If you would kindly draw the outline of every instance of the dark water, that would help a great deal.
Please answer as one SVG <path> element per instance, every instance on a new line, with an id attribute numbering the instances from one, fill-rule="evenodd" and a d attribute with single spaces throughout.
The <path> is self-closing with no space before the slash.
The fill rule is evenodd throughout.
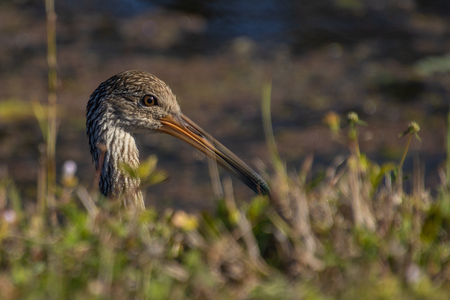
<path id="1" fill-rule="evenodd" d="M 323 141 L 330 139 L 322 131 L 314 138 L 307 133 L 323 124 L 322 118 L 330 109 L 344 116 L 347 111 L 355 111 L 371 125 L 365 131 L 375 131 L 374 141 L 362 143 L 362 148 L 370 158 L 380 163 L 399 159 L 404 142 L 397 137 L 411 119 L 421 123 L 423 143 L 415 148 L 405 162 L 406 172 L 412 172 L 414 158 L 419 158 L 425 169 L 425 179 L 431 187 L 438 182 L 437 170 L 444 160 L 445 117 L 448 112 L 450 69 L 428 76 L 418 76 L 414 70 L 415 64 L 430 56 L 442 56 L 450 51 L 449 1 L 372 1 L 318 0 L 314 1 L 234 0 L 199 1 L 87 0 L 75 1 L 57 0 L 59 68 L 62 94 L 58 101 L 75 111 L 83 124 L 85 103 L 95 87 L 113 73 L 136 66 L 133 60 L 147 63 L 141 68 L 155 67 L 182 100 L 190 94 L 182 78 L 204 72 L 228 81 L 217 94 L 223 101 L 202 106 L 209 111 L 220 106 L 221 116 L 217 113 L 216 118 L 240 122 L 242 126 L 235 132 L 216 137 L 250 164 L 255 156 L 264 160 L 264 152 L 254 147 L 265 148 L 259 105 L 261 82 L 254 83 L 266 66 L 273 78 L 274 95 L 273 112 L 273 126 L 283 158 L 291 169 L 298 169 L 308 151 L 316 150 L 314 173 L 321 172 L 338 155 L 348 153 L 346 147 L 336 143 L 331 146 Z M 9 78 L 13 73 L 17 78 L 17 87 L 30 86 L 22 78 L 33 77 L 35 89 L 14 89 L 14 85 L 0 82 L 2 98 L 13 97 L 26 99 L 46 99 L 45 24 L 45 8 L 41 0 L 12 1 L 21 14 L 28 14 L 23 31 L 9 39 L 11 25 L 0 27 L 7 43 L 0 53 L 0 78 Z M 206 163 L 192 158 L 191 149 L 165 140 L 166 149 L 149 137 L 140 140 L 142 157 L 157 152 L 161 167 L 173 175 L 172 183 L 152 188 L 153 194 L 161 195 L 178 180 L 191 176 L 196 185 L 206 188 L 191 197 L 179 192 L 179 202 L 195 198 L 211 187 Z M 8 164 L 20 186 L 35 186 L 36 175 L 22 170 L 35 170 L 38 159 L 37 146 L 41 141 L 41 135 L 34 121 L 15 126 L 0 125 L 0 144 L 4 135 L 11 141 L 15 135 L 18 150 L 5 157 L 0 157 L 0 164 Z M 92 177 L 93 170 L 83 126 L 74 127 L 62 119 L 58 144 L 58 170 L 66 159 L 78 161 L 80 178 Z M 145 40 L 144 28 L 141 23 L 157 21 L 161 30 L 185 18 L 200 18 L 205 26 L 193 31 L 176 29 L 177 38 L 166 46 L 156 47 Z M 234 53 L 233 46 L 242 44 L 250 49 L 247 56 Z M 240 87 L 239 79 L 257 88 L 241 88 L 238 92 L 228 91 L 230 87 Z M 167 59 L 169 72 L 156 65 L 160 58 Z M 200 124 L 202 115 L 191 109 L 191 118 Z M 203 124 L 216 128 L 216 119 L 203 119 Z M 184 64 L 196 69 L 195 60 L 201 67 L 191 75 Z M 217 79 L 200 77 L 216 86 Z M 34 24 L 39 24 L 40 32 L 33 32 Z M 229 104 L 226 97 L 241 100 Z M 177 177 L 181 165 L 185 174 Z M 165 195 L 169 202 L 177 197 Z M 122 26 L 133 24 L 125 32 Z M 208 68 L 222 68 L 215 73 Z M 376 112 L 369 108 L 376 103 Z M 76 153 L 74 145 L 81 145 Z M 198 85 L 207 90 L 209 85 Z M 82 90 L 77 84 L 87 86 Z M 298 144 L 290 141 L 298 138 Z M 90 183 L 87 178 L 82 184 Z"/>
<path id="2" fill-rule="evenodd" d="M 87 14 L 108 14 L 114 17 L 131 18 L 143 13 L 163 9 L 200 15 L 207 20 L 207 28 L 201 33 L 188 35 L 180 42 L 183 54 L 189 53 L 194 54 L 213 52 L 232 39 L 239 37 L 247 37 L 261 45 L 259 53 L 266 54 L 281 45 L 286 45 L 294 54 L 302 54 L 306 51 L 332 43 L 340 43 L 346 45 L 354 45 L 363 40 L 382 40 L 382 46 L 378 55 L 392 57 L 403 62 L 412 62 L 421 58 L 421 54 L 412 52 L 411 44 L 420 32 L 413 32 L 409 25 L 410 14 L 433 14 L 441 16 L 450 16 L 450 2 L 440 0 L 402 1 L 343 1 L 321 0 L 314 1 L 274 0 L 250 0 L 246 1 L 232 0 L 203 1 L 197 0 L 157 0 L 153 1 L 137 0 L 87 1 L 89 0 L 75 1 L 56 1 L 60 14 L 72 14 L 76 12 Z"/>

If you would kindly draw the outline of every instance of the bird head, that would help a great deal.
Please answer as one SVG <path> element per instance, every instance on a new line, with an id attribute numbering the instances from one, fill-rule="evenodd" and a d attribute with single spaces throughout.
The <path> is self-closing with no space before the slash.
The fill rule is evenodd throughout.
<path id="1" fill-rule="evenodd" d="M 98 144 L 103 142 L 110 127 L 118 128 L 129 134 L 154 131 L 171 135 L 184 141 L 215 160 L 223 167 L 242 181 L 257 193 L 269 194 L 269 189 L 264 180 L 235 155 L 182 113 L 174 95 L 168 85 L 153 75 L 141 70 L 133 70 L 120 73 L 103 82 L 92 94 L 87 105 L 87 119 L 86 124 L 93 160 L 98 164 Z"/>
<path id="2" fill-rule="evenodd" d="M 103 114 L 104 121 L 114 121 L 114 125 L 130 133 L 140 132 L 150 130 L 156 130 L 162 127 L 161 119 L 167 116 L 178 116 L 181 112 L 175 96 L 172 92 L 168 85 L 156 77 L 144 71 L 138 70 L 133 70 L 117 74 L 101 84 L 92 94 L 88 104 L 87 115 L 87 127 L 90 128 L 89 120 L 95 121 L 96 118 L 92 118 L 97 111 Z"/>

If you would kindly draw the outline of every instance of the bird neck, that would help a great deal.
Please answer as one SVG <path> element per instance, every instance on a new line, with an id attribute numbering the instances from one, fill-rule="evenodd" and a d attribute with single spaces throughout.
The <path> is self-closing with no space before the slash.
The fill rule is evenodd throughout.
<path id="1" fill-rule="evenodd" d="M 113 198 L 124 198 L 126 206 L 131 205 L 137 207 L 143 207 L 143 199 L 140 187 L 140 178 L 131 178 L 124 169 L 124 164 L 132 168 L 138 168 L 139 164 L 139 153 L 133 135 L 119 127 L 110 126 L 106 129 L 102 136 L 102 140 L 106 147 L 100 179 L 100 188 L 102 193 Z"/>

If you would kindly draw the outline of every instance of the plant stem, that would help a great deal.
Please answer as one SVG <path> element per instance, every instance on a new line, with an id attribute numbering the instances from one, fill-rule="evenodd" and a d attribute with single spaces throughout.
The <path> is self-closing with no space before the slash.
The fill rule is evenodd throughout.
<path id="1" fill-rule="evenodd" d="M 277 169 L 277 171 L 282 171 L 284 168 L 278 153 L 276 143 L 273 132 L 271 117 L 271 81 L 266 82 L 263 87 L 262 104 L 262 109 L 263 125 L 265 133 L 266 140 L 271 158 L 274 165 Z"/>
<path id="2" fill-rule="evenodd" d="M 407 143 L 404 150 L 402 158 L 398 166 L 398 169 L 401 170 L 409 148 L 412 138 L 412 136 L 414 135 L 410 134 L 409 133 Z"/>
<path id="3" fill-rule="evenodd" d="M 360 157 L 360 152 L 358 140 L 358 129 L 357 129 L 355 124 L 353 122 L 351 125 L 350 123 L 349 136 L 351 147 L 350 151 L 354 151 L 358 158 Z"/>
<path id="4" fill-rule="evenodd" d="M 450 110 L 449 110 L 447 122 L 447 144 L 446 167 L 446 180 L 447 188 L 450 188 Z"/>
<path id="5" fill-rule="evenodd" d="M 47 197 L 48 205 L 51 207 L 55 205 L 56 168 L 55 159 L 56 136 L 57 132 L 56 107 L 57 98 L 56 94 L 57 82 L 57 70 L 56 47 L 56 15 L 54 7 L 54 0 L 46 0 L 47 30 L 47 52 L 48 74 L 48 123 L 47 146 Z"/>

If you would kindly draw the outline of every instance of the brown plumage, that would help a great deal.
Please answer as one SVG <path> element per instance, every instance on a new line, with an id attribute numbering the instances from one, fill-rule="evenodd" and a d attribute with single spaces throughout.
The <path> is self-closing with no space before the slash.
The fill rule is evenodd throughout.
<path id="1" fill-rule="evenodd" d="M 139 167 L 139 154 L 133 134 L 138 132 L 155 131 L 172 135 L 190 144 L 207 155 L 214 158 L 222 166 L 256 192 L 263 194 L 269 194 L 269 188 L 262 178 L 258 175 L 230 151 L 214 139 L 202 129 L 188 118 L 183 115 L 172 91 L 165 83 L 153 75 L 141 70 L 133 70 L 120 73 L 103 82 L 92 94 L 87 104 L 86 123 L 87 134 L 89 138 L 90 149 L 96 168 L 100 174 L 99 184 L 101 192 L 105 195 L 111 197 L 122 197 L 133 202 L 138 206 L 143 207 L 143 203 L 139 180 L 128 177 L 120 167 L 121 161 L 133 167 Z M 99 149 L 105 148 L 103 152 Z"/>

